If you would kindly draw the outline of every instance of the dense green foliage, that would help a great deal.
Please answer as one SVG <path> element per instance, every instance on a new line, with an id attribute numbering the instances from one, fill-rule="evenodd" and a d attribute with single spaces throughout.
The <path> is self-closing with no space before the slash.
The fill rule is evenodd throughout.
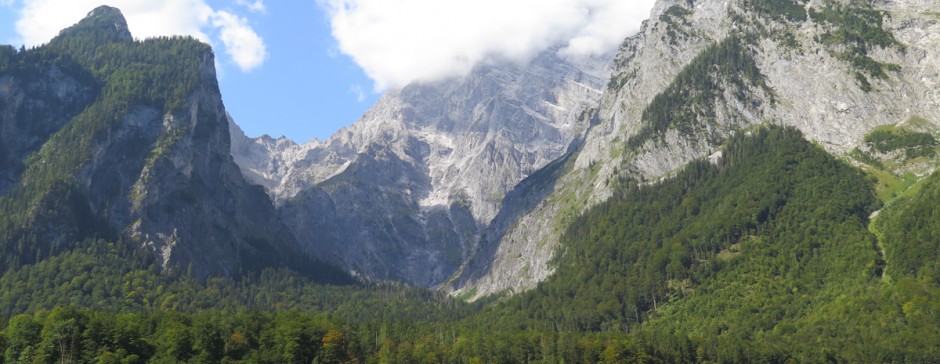
<path id="1" fill-rule="evenodd" d="M 846 361 L 869 362 L 892 361 L 927 361 L 940 355 L 931 343 L 940 339 L 939 315 L 927 305 L 940 292 L 935 284 L 892 285 L 881 280 L 883 262 L 874 237 L 867 229 L 869 213 L 878 207 L 869 179 L 802 139 L 797 131 L 773 129 L 733 138 L 718 166 L 696 162 L 672 179 L 650 186 L 629 188 L 576 221 L 563 240 L 565 251 L 558 259 L 557 273 L 530 293 L 511 298 L 500 307 L 479 315 L 495 322 L 513 321 L 513 327 L 534 331 L 603 332 L 615 338 L 623 332 L 647 354 L 670 362 L 685 361 Z M 900 314 L 906 301 L 921 303 L 917 317 Z M 868 312 L 878 312 L 878 319 L 867 318 Z M 894 266 L 889 256 L 887 270 Z"/>
<path id="2" fill-rule="evenodd" d="M 754 249 L 781 245 L 802 258 L 810 259 L 823 243 L 814 239 L 810 233 L 831 230 L 827 223 L 851 224 L 865 232 L 865 218 L 875 204 L 868 182 L 861 174 L 834 160 L 822 151 L 808 144 L 792 130 L 761 130 L 756 137 L 738 137 L 730 143 L 718 167 L 702 161 L 695 162 L 674 178 L 653 186 L 627 188 L 616 197 L 585 214 L 564 238 L 565 252 L 559 258 L 558 279 L 550 280 L 537 289 L 545 299 L 560 301 L 547 305 L 554 316 L 558 315 L 570 330 L 616 329 L 644 321 L 644 314 L 671 297 L 683 294 L 683 287 L 709 279 L 728 265 L 731 259 L 716 259 L 719 254 L 730 258 L 749 248 Z M 596 300 L 599 309 L 594 312 L 581 312 L 570 305 L 581 305 L 576 301 L 565 301 L 562 296 Z M 814 225 L 780 224 L 779 219 L 814 218 Z M 794 225 L 802 230 L 795 236 L 781 236 L 777 228 L 790 228 Z M 850 221 L 826 221 L 823 217 Z"/>
<path id="3" fill-rule="evenodd" d="M 907 129 L 888 128 L 880 128 L 866 135 L 864 140 L 871 145 L 873 149 L 881 153 L 885 153 L 903 149 L 905 153 L 906 158 L 911 159 L 921 157 L 934 157 L 936 154 L 936 147 L 940 145 L 934 136 L 928 133 L 908 131 Z"/>
<path id="4" fill-rule="evenodd" d="M 250 308 L 266 310 L 301 308 L 333 311 L 343 317 L 359 320 L 361 314 L 379 320 L 396 320 L 421 321 L 427 319 L 441 320 L 466 313 L 459 310 L 444 313 L 439 305 L 457 305 L 452 301 L 443 299 L 441 295 L 422 290 L 396 286 L 369 287 L 355 285 L 341 286 L 317 285 L 305 276 L 286 269 L 268 270 L 238 278 L 211 278 L 203 282 L 184 274 L 168 274 L 161 272 L 150 254 L 144 250 L 130 246 L 102 241 L 84 241 L 80 247 L 0 276 L 0 318 L 18 314 L 68 305 L 108 311 L 163 310 L 193 312 L 209 309 L 231 309 Z M 376 306 L 378 297 L 387 302 Z"/>
<path id="5" fill-rule="evenodd" d="M 646 141 L 660 135 L 670 128 L 675 128 L 684 134 L 690 134 L 697 128 L 701 128 L 713 122 L 716 116 L 714 108 L 716 103 L 727 89 L 741 101 L 745 101 L 752 88 L 761 88 L 769 92 L 769 88 L 763 83 L 763 76 L 757 67 L 749 49 L 744 40 L 736 36 L 731 36 L 705 50 L 683 68 L 666 90 L 656 96 L 643 112 L 642 120 L 648 124 L 629 140 L 628 144 L 632 147 L 640 146 Z"/>
<path id="6" fill-rule="evenodd" d="M 884 28 L 884 19 L 886 15 L 881 11 L 874 9 L 870 3 L 865 1 L 851 1 L 847 6 L 833 3 L 828 4 L 820 10 L 811 7 L 809 13 L 812 19 L 818 22 L 826 24 L 832 27 L 820 38 L 824 42 L 830 44 L 838 44 L 850 47 L 852 51 L 864 55 L 874 47 L 882 47 L 901 46 L 890 31 Z"/>
<path id="7" fill-rule="evenodd" d="M 8 363 L 26 355 L 40 362 L 54 362 L 61 358 L 63 350 L 51 346 L 45 337 L 24 335 L 23 322 L 36 332 L 44 333 L 52 327 L 69 335 L 69 356 L 83 362 L 125 360 L 129 362 L 194 360 L 200 362 L 217 362 L 225 358 L 255 362 L 309 362 L 316 357 L 331 363 L 321 350 L 327 333 L 340 339 L 338 352 L 329 355 L 342 359 L 354 356 L 378 355 L 380 348 L 411 337 L 431 337 L 430 327 L 443 333 L 445 326 L 433 326 L 438 322 L 454 323 L 476 311 L 480 305 L 470 305 L 424 290 L 395 285 L 367 286 L 358 285 L 334 286 L 313 283 L 307 277 L 285 269 L 267 270 L 238 279 L 216 278 L 200 281 L 186 275 L 168 275 L 160 271 L 146 252 L 119 244 L 97 241 L 87 241 L 79 248 L 5 274 L 0 279 L 0 314 L 11 321 L 6 326 L 6 345 L 0 335 L 0 353 L 6 350 Z M 198 338 L 206 335 L 215 340 L 211 346 Z M 60 320 L 57 311 L 69 312 L 69 316 Z"/>
<path id="8" fill-rule="evenodd" d="M 114 96 L 113 102 L 128 104 L 142 102 L 167 111 L 172 111 L 184 105 L 186 100 L 198 85 L 203 64 L 212 60 L 212 50 L 208 45 L 190 37 L 165 37 L 151 38 L 141 42 L 126 42 L 96 43 L 80 37 L 70 35 L 54 39 L 48 46 L 39 49 L 41 56 L 66 55 L 74 58 L 93 73 L 104 87 L 103 97 Z"/>
<path id="9" fill-rule="evenodd" d="M 940 286 L 940 223 L 940 202 L 940 172 L 936 172 L 922 183 L 918 192 L 895 203 L 881 215 L 876 224 L 881 234 L 891 275 L 912 277 L 923 283 Z"/>
<path id="10" fill-rule="evenodd" d="M 226 362 L 269 363 L 336 363 L 359 362 L 390 363 L 438 363 L 527 362 L 544 361 L 551 362 L 620 363 L 630 359 L 642 361 L 651 359 L 627 339 L 608 340 L 605 336 L 586 333 L 577 335 L 538 334 L 534 333 L 508 335 L 504 333 L 477 331 L 474 335 L 457 337 L 454 329 L 431 323 L 433 330 L 390 324 L 354 326 L 323 315 L 314 315 L 291 310 L 274 313 L 211 310 L 193 314 L 183 314 L 167 311 L 113 314 L 59 306 L 53 310 L 12 317 L 3 333 L 8 340 L 0 355 L 0 362 L 17 363 L 89 362 L 108 363 L 183 362 L 205 363 Z"/>
<path id="11" fill-rule="evenodd" d="M 11 363 L 96 363 L 193 362 L 218 362 L 243 361 L 261 363 L 302 363 L 319 362 L 328 363 L 345 362 L 357 354 L 356 337 L 344 337 L 344 328 L 337 323 L 324 317 L 302 314 L 295 311 L 285 311 L 275 314 L 217 311 L 210 311 L 189 315 L 166 312 L 113 314 L 63 307 L 51 310 L 13 317 L 5 331 L 9 341 L 0 361 Z"/>

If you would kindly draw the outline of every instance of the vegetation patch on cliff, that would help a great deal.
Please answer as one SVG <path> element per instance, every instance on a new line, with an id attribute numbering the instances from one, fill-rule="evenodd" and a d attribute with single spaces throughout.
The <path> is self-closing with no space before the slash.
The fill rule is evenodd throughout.
<path id="1" fill-rule="evenodd" d="M 820 9 L 811 8 L 809 14 L 811 19 L 825 27 L 825 31 L 815 41 L 828 46 L 830 53 L 839 59 L 845 61 L 853 68 L 855 77 L 862 90 L 867 92 L 873 90 L 869 77 L 880 79 L 888 79 L 888 72 L 897 72 L 901 70 L 899 65 L 877 61 L 870 56 L 870 51 L 876 47 L 885 48 L 893 47 L 903 49 L 904 47 L 884 25 L 885 18 L 887 14 L 873 8 L 870 2 L 854 0 L 846 4 L 830 2 Z"/>
<path id="2" fill-rule="evenodd" d="M 653 99 L 643 112 L 642 119 L 645 124 L 638 133 L 628 139 L 627 145 L 632 148 L 637 148 L 647 141 L 661 136 L 669 129 L 673 128 L 685 135 L 690 135 L 698 128 L 705 128 L 716 121 L 715 104 L 723 97 L 725 91 L 730 91 L 740 102 L 747 102 L 752 89 L 762 89 L 768 93 L 772 92 L 764 82 L 764 78 L 744 40 L 737 36 L 731 36 L 706 49 L 681 70 L 670 85 Z"/>

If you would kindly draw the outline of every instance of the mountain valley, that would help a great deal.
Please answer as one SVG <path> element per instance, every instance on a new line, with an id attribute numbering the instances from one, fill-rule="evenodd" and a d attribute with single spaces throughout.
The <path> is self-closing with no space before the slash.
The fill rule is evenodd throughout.
<path id="1" fill-rule="evenodd" d="M 0 354 L 0 363 L 41 362 L 741 362 L 934 362 L 940 359 L 940 154 L 940 10 L 934 0 L 659 0 L 638 33 L 626 39 L 614 55 L 567 59 L 554 47 L 526 63 L 480 64 L 467 76 L 387 91 L 361 119 L 327 139 L 298 144 L 286 138 L 247 137 L 224 107 L 211 47 L 189 37 L 134 39 L 120 10 L 103 5 L 44 45 L 27 50 L 0 46 Z"/>

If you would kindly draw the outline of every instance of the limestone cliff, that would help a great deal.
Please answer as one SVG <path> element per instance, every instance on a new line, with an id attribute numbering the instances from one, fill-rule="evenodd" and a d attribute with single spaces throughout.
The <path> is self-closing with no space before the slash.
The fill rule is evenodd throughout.
<path id="1" fill-rule="evenodd" d="M 436 285 L 451 275 L 478 240 L 479 230 L 495 216 L 507 191 L 529 174 L 563 154 L 570 144 L 586 127 L 581 118 L 586 110 L 595 106 L 608 75 L 607 59 L 562 60 L 553 49 L 525 65 L 510 64 L 481 66 L 464 78 L 429 84 L 415 84 L 386 94 L 357 122 L 325 141 L 314 141 L 298 145 L 284 138 L 276 139 L 264 136 L 252 140 L 233 134 L 233 154 L 247 176 L 254 182 L 264 186 L 280 207 L 281 215 L 307 250 L 321 258 L 341 261 L 348 269 L 370 279 L 397 279 L 424 286 Z"/>
<path id="2" fill-rule="evenodd" d="M 936 84 L 940 76 L 940 21 L 934 1 L 793 1 L 716 0 L 688 1 L 660 0 L 640 33 L 626 40 L 616 58 L 613 73 L 591 127 L 577 151 L 524 181 L 503 203 L 504 208 L 484 234 L 475 254 L 445 288 L 476 297 L 497 292 L 527 290 L 553 272 L 549 261 L 571 218 L 610 196 L 614 183 L 653 183 L 692 160 L 721 152 L 717 147 L 733 133 L 746 131 L 749 125 L 768 123 L 794 126 L 829 151 L 865 167 L 855 156 L 866 149 L 865 136 L 878 126 L 918 124 L 921 129 L 936 133 L 940 124 L 940 98 Z M 934 168 L 935 163 L 922 163 L 914 170 L 922 176 Z"/>

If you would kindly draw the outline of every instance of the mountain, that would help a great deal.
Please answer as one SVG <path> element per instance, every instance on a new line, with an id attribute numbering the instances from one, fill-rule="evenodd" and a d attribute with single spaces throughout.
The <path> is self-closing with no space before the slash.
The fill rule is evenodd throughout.
<path id="1" fill-rule="evenodd" d="M 482 65 L 466 78 L 408 87 L 388 94 L 362 120 L 327 141 L 299 145 L 285 139 L 247 138 L 224 112 L 208 46 L 184 37 L 133 41 L 118 10 L 103 6 L 45 46 L 23 51 L 0 47 L 0 259 L 0 362 L 587 362 L 937 362 L 940 357 L 940 170 L 940 101 L 935 83 L 940 77 L 940 18 L 932 1 L 660 0 L 640 32 L 624 42 L 611 65 L 544 54 L 528 65 Z M 349 282 L 344 274 L 306 256 L 335 262 L 367 282 L 331 286 L 320 281 Z"/>
<path id="2" fill-rule="evenodd" d="M 276 210 L 261 188 L 247 183 L 229 153 L 230 143 L 227 118 L 217 84 L 212 48 L 191 38 L 162 38 L 134 41 L 118 8 L 99 7 L 77 24 L 63 31 L 47 45 L 21 52 L 6 46 L 0 53 L 0 113 L 2 182 L 0 186 L 0 237 L 5 271 L 37 262 L 58 253 L 80 247 L 95 239 L 119 240 L 150 252 L 164 271 L 188 272 L 202 278 L 212 275 L 232 276 L 269 266 L 303 263 L 295 258 L 296 244 L 288 229 L 277 219 Z"/>
<path id="3" fill-rule="evenodd" d="M 587 127 L 585 116 L 596 104 L 608 75 L 606 58 L 565 60 L 552 49 L 526 64 L 482 65 L 463 78 L 428 84 L 416 84 L 386 94 L 360 120 L 323 142 L 315 140 L 304 144 L 263 136 L 252 140 L 233 132 L 232 150 L 236 161 L 250 180 L 264 187 L 277 204 L 281 217 L 308 252 L 325 260 L 338 260 L 349 270 L 370 280 L 399 280 L 430 288 L 449 278 L 473 249 L 481 231 L 498 212 L 503 196 L 524 177 L 562 155 Z"/>
<path id="4" fill-rule="evenodd" d="M 932 159 L 900 158 L 890 150 L 876 151 L 869 139 L 878 127 L 924 136 L 938 131 L 935 91 L 936 39 L 930 36 L 936 25 L 929 1 L 872 3 L 861 1 L 806 2 L 726 1 L 659 1 L 639 33 L 625 41 L 609 68 L 601 60 L 577 61 L 561 59 L 550 49 L 528 65 L 480 66 L 469 76 L 432 85 L 418 84 L 387 93 L 361 120 L 327 140 L 299 144 L 266 136 L 250 139 L 233 132 L 233 154 L 244 174 L 272 196 L 282 218 L 307 252 L 327 261 L 337 261 L 349 271 L 371 280 L 393 279 L 473 297 L 529 290 L 555 272 L 551 262 L 563 232 L 589 208 L 608 199 L 623 181 L 653 183 L 701 156 L 720 157 L 720 148 L 730 136 L 759 124 L 795 126 L 811 140 L 878 176 L 893 191 L 878 190 L 881 198 L 933 172 Z"/>
<path id="5" fill-rule="evenodd" d="M 938 20 L 929 1 L 884 2 L 846 1 L 821 2 L 744 0 L 740 1 L 659 1 L 639 33 L 625 41 L 614 61 L 614 68 L 591 128 L 579 143 L 582 147 L 522 182 L 503 204 L 503 209 L 484 233 L 475 254 L 448 285 L 455 292 L 476 297 L 506 291 L 520 292 L 531 288 L 552 274 L 551 257 L 559 249 L 558 238 L 587 209 L 609 199 L 622 183 L 653 184 L 692 161 L 702 157 L 720 158 L 722 145 L 732 136 L 759 124 L 787 125 L 799 129 L 808 139 L 879 178 L 879 194 L 885 201 L 934 171 L 936 165 L 933 158 L 908 158 L 896 154 L 900 144 L 880 150 L 870 142 L 878 131 L 901 131 L 890 135 L 921 136 L 927 145 L 940 128 L 940 107 L 936 91 L 938 55 Z"/>

